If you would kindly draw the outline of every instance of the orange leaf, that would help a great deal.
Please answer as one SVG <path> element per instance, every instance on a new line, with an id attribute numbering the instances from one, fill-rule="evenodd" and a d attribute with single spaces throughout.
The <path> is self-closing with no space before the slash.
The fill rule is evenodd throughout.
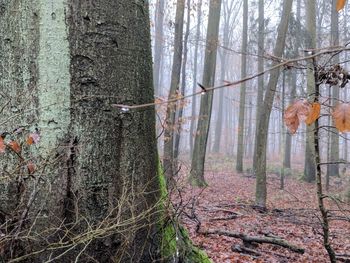
<path id="1" fill-rule="evenodd" d="M 292 134 L 296 132 L 301 121 L 306 121 L 308 117 L 312 107 L 310 103 L 309 103 L 305 100 L 298 100 L 288 107 L 285 111 L 284 116 L 284 120 L 286 125 Z"/>
<path id="2" fill-rule="evenodd" d="M 336 9 L 338 12 L 344 8 L 346 1 L 347 0 L 337 0 L 336 7 Z"/>
<path id="3" fill-rule="evenodd" d="M 350 131 L 350 104 L 345 103 L 341 103 L 336 106 L 332 114 L 334 123 L 336 128 L 341 132 Z"/>
<path id="4" fill-rule="evenodd" d="M 27 144 L 30 145 L 38 143 L 40 139 L 40 135 L 37 133 L 33 133 L 29 135 L 26 141 Z"/>
<path id="5" fill-rule="evenodd" d="M 4 153 L 6 148 L 6 146 L 4 142 L 4 140 L 1 136 L 0 138 L 0 153 Z"/>
<path id="6" fill-rule="evenodd" d="M 27 144 L 30 145 L 34 144 L 34 141 L 32 137 L 30 136 L 29 136 L 26 141 Z"/>
<path id="7" fill-rule="evenodd" d="M 314 102 L 311 107 L 310 110 L 309 114 L 306 120 L 305 121 L 306 124 L 309 125 L 311 124 L 319 118 L 320 114 L 321 105 L 319 103 L 315 102 Z"/>
<path id="8" fill-rule="evenodd" d="M 21 147 L 18 142 L 14 141 L 10 141 L 9 144 L 8 144 L 11 149 L 17 153 L 20 153 L 21 151 Z"/>
<path id="9" fill-rule="evenodd" d="M 27 164 L 28 173 L 31 174 L 33 174 L 35 172 L 36 168 L 35 164 L 33 162 L 29 161 Z"/>

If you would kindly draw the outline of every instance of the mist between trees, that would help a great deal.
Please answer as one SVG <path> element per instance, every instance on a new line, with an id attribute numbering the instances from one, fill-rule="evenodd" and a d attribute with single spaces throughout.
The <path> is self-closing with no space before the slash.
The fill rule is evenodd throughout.
<path id="1" fill-rule="evenodd" d="M 349 5 L 346 1 L 258 0 L 181 0 L 121 1 L 24 0 L 0 2 L 0 262 L 260 262 L 299 262 L 348 261 L 350 245 L 350 184 L 348 164 L 348 134 L 350 128 L 349 83 L 349 41 L 348 25 Z"/>

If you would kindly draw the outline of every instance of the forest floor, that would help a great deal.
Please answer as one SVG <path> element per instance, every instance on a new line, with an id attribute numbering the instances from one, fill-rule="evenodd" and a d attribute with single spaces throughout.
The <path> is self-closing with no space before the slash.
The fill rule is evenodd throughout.
<path id="1" fill-rule="evenodd" d="M 182 222 L 188 230 L 191 238 L 196 245 L 206 251 L 214 263 L 243 262 L 329 262 L 327 253 L 323 246 L 322 231 L 316 196 L 315 184 L 303 182 L 295 176 L 286 177 L 284 190 L 280 190 L 280 180 L 278 174 L 268 173 L 268 206 L 266 212 L 254 206 L 255 178 L 249 174 L 239 174 L 232 172 L 233 167 L 216 163 L 207 167 L 205 176 L 209 187 L 202 189 L 189 187 L 184 181 L 179 180 L 181 186 L 173 197 L 178 209 L 183 209 Z M 340 260 L 344 262 L 350 262 L 350 207 L 337 199 L 346 187 L 345 181 L 341 184 L 336 179 L 332 181 L 328 195 L 335 199 L 327 202 L 327 206 L 330 211 L 330 219 L 331 244 L 338 255 L 345 254 Z M 298 254 L 286 248 L 269 244 L 260 244 L 252 249 L 258 253 L 240 252 L 232 252 L 232 247 L 240 248 L 245 247 L 240 239 L 220 235 L 204 235 L 199 232 L 210 230 L 224 230 L 251 236 L 268 237 L 281 237 L 290 243 L 305 249 L 305 254 Z M 198 225 L 200 221 L 200 229 L 197 233 Z"/>

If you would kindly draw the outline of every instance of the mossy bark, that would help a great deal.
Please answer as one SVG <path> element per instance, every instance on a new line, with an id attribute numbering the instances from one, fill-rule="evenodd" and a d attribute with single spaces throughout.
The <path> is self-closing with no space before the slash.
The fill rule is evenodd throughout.
<path id="1" fill-rule="evenodd" d="M 176 218 L 171 218 L 168 216 L 167 209 L 172 209 L 172 207 L 168 205 L 168 193 L 166 183 L 162 166 L 160 162 L 158 162 L 158 175 L 161 194 L 160 193 L 161 198 L 160 207 L 161 214 L 160 215 L 162 219 L 160 220 L 159 225 L 160 241 L 161 239 L 160 253 L 162 262 L 173 262 L 196 263 L 210 263 L 212 262 L 209 258 L 205 252 L 194 246 L 187 232 L 184 227 L 180 225 Z"/>
<path id="2" fill-rule="evenodd" d="M 29 131 L 37 129 L 42 139 L 29 150 L 22 151 L 23 156 L 35 162 L 37 169 L 33 176 L 25 179 L 12 171 L 17 158 L 7 153 L 1 156 L 0 178 L 8 178 L 0 181 L 0 233 L 14 237 L 5 249 L 4 261 L 17 260 L 32 262 L 45 262 L 49 259 L 56 262 L 116 262 L 151 262 L 157 245 L 150 242 L 156 230 L 156 207 L 159 189 L 157 170 L 154 109 L 124 112 L 113 109 L 110 104 L 140 104 L 153 102 L 152 69 L 148 1 L 110 1 L 106 0 L 86 1 L 61 0 L 49 1 L 42 0 L 24 1 L 1 1 L 0 8 L 0 76 L 0 106 L 3 110 L 1 116 L 2 129 L 11 133 L 15 128 L 22 127 Z"/>

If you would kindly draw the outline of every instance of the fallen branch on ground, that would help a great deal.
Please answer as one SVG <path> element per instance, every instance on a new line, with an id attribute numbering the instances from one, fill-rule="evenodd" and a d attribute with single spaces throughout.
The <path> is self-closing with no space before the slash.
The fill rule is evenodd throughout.
<path id="1" fill-rule="evenodd" d="M 246 246 L 234 245 L 231 248 L 231 249 L 233 252 L 242 253 L 255 256 L 257 257 L 261 256 L 261 253 L 253 249 L 245 247 Z"/>
<path id="2" fill-rule="evenodd" d="M 266 243 L 280 246 L 288 249 L 294 252 L 301 254 L 302 254 L 306 251 L 304 249 L 297 246 L 293 244 L 291 244 L 285 240 L 280 238 L 272 237 L 246 236 L 248 235 L 222 230 L 207 230 L 205 231 L 199 231 L 199 233 L 206 235 L 213 234 L 226 236 L 240 239 L 245 243 L 251 244 L 252 242 L 263 244 L 261 243 Z"/>

